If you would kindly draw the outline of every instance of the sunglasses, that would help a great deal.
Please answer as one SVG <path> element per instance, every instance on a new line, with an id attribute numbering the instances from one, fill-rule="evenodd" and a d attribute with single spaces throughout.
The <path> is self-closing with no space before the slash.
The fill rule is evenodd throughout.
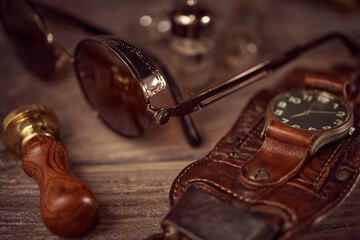
<path id="1" fill-rule="evenodd" d="M 150 119 L 143 114 L 145 104 L 150 104 L 149 98 L 168 85 L 175 103 L 181 102 L 183 98 L 177 84 L 165 68 L 161 74 L 160 71 L 163 67 L 159 61 L 153 56 L 152 62 L 144 56 L 139 58 L 148 64 L 144 70 L 142 66 L 132 66 L 133 73 L 129 73 L 127 64 L 131 64 L 125 55 L 121 54 L 111 43 L 110 37 L 98 38 L 101 43 L 83 44 L 77 48 L 75 57 L 70 54 L 61 46 L 55 42 L 53 34 L 47 30 L 43 17 L 57 22 L 74 25 L 93 35 L 112 35 L 109 31 L 102 29 L 72 15 L 43 3 L 27 0 L 0 0 L 0 18 L 5 31 L 10 41 L 14 46 L 20 58 L 28 68 L 43 79 L 50 79 L 56 70 L 56 64 L 59 60 L 67 62 L 75 67 L 79 82 L 87 98 L 92 106 L 98 113 L 101 119 L 112 129 L 124 136 L 131 137 L 143 135 L 150 124 Z M 181 122 L 185 135 L 190 145 L 194 147 L 200 145 L 201 139 L 195 126 L 190 116 L 183 116 Z M 127 49 L 137 49 L 129 44 L 122 42 Z M 141 97 L 142 92 L 139 88 L 147 89 Z M 110 91 L 106 89 L 107 84 L 111 84 Z M 159 66 L 155 66 L 153 62 L 158 62 Z M 146 85 L 139 86 L 142 82 Z M 96 90 L 91 87 L 100 88 Z M 121 76 L 127 77 L 122 79 Z M 166 75 L 166 83 L 164 78 Z"/>
<path id="2" fill-rule="evenodd" d="M 348 38 L 344 35 L 336 32 L 327 34 L 302 45 L 297 46 L 269 60 L 263 62 L 238 75 L 186 100 L 182 100 L 181 94 L 172 77 L 162 63 L 154 57 L 106 31 L 86 23 L 68 14 L 36 2 L 20 0 L 6 0 L 1 2 L 1 18 L 5 30 L 14 44 L 23 60 L 34 72 L 43 77 L 51 76 L 55 69 L 55 62 L 59 56 L 65 56 L 74 66 L 80 84 L 85 96 L 91 105 L 98 113 L 100 117 L 108 126 L 124 136 L 133 137 L 143 135 L 152 121 L 158 124 L 165 124 L 171 116 L 181 117 L 187 138 L 194 147 L 201 141 L 191 119 L 186 115 L 201 109 L 214 102 L 267 76 L 282 66 L 317 46 L 334 39 L 339 39 L 354 56 L 359 55 L 359 48 Z M 53 37 L 46 29 L 43 21 L 34 8 L 47 12 L 50 16 L 60 18 L 77 25 L 94 34 L 101 34 L 83 40 L 77 45 L 74 57 L 67 53 L 53 42 Z M 176 103 L 174 107 L 156 107 L 151 104 L 151 98 L 165 89 L 168 84 Z"/>

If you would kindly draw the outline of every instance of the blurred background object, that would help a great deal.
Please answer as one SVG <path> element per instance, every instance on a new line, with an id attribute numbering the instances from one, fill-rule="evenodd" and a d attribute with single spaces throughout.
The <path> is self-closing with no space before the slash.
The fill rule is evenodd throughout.
<path id="1" fill-rule="evenodd" d="M 210 10 L 204 4 L 204 3 L 197 0 L 178 0 L 169 15 L 172 25 L 172 33 L 170 41 L 171 57 L 170 56 L 171 64 L 175 71 L 175 77 L 178 81 L 185 89 L 192 90 L 202 87 L 209 83 L 214 65 L 214 50 L 215 40 L 213 28 L 214 26 L 214 17 Z"/>
<path id="2" fill-rule="evenodd" d="M 142 45 L 146 45 L 152 42 L 162 42 L 168 40 L 170 35 L 171 29 L 171 22 L 168 15 L 172 5 L 172 1 L 165 0 L 161 0 L 158 4 L 152 5 L 145 9 L 138 13 L 135 18 L 131 20 L 131 22 L 128 26 L 127 30 L 134 41 Z"/>
<path id="3" fill-rule="evenodd" d="M 233 69 L 243 69 L 252 65 L 254 65 L 256 58 L 261 50 L 261 45 L 263 42 L 262 29 L 268 9 L 267 8 L 267 2 L 263 0 L 256 0 L 252 1 L 235 1 L 230 9 L 230 16 L 224 28 L 221 40 L 221 54 L 224 65 Z"/>
<path id="4" fill-rule="evenodd" d="M 178 0 L 176 1 L 162 1 L 146 10 L 132 21 L 127 30 L 132 40 L 140 45 L 159 44 L 168 51 L 169 68 L 174 74 L 179 84 L 187 91 L 192 91 L 206 88 L 211 83 L 216 66 L 223 65 L 231 70 L 243 69 L 254 64 L 261 49 L 262 37 L 262 26 L 268 10 L 267 1 L 263 0 L 247 1 L 230 1 L 225 4 L 227 11 L 222 11 L 202 0 Z"/>

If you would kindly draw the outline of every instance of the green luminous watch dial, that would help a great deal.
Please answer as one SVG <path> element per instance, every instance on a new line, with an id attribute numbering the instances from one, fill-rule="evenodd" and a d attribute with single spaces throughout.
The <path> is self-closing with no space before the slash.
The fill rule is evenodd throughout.
<path id="1" fill-rule="evenodd" d="M 295 90 L 279 96 L 274 100 L 271 107 L 271 111 L 275 118 L 286 125 L 299 129 L 312 131 L 333 129 L 342 125 L 350 118 L 350 110 L 346 102 L 335 96 L 329 93 L 309 90 Z"/>

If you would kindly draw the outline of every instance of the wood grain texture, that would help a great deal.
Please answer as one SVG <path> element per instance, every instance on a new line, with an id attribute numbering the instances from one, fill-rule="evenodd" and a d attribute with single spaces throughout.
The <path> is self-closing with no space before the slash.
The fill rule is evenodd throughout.
<path id="1" fill-rule="evenodd" d="M 71 172 L 67 164 L 68 158 L 68 154 L 66 148 L 62 143 L 47 136 L 39 135 L 30 139 L 26 144 L 24 148 L 24 154 L 22 162 L 22 167 L 25 173 L 36 180 L 39 186 L 40 194 L 40 206 L 42 218 L 45 225 L 49 230 L 55 234 L 62 236 L 74 236 L 84 232 L 93 224 L 97 217 L 99 205 L 97 198 L 89 188 L 75 176 Z"/>
<path id="2" fill-rule="evenodd" d="M 160 127 L 154 126 L 142 137 L 130 139 L 123 138 L 108 129 L 96 116 L 84 99 L 72 68 L 66 65 L 59 69 L 55 77 L 48 81 L 42 81 L 26 69 L 20 62 L 3 33 L 0 32 L 0 83 L 0 119 L 15 107 L 31 103 L 43 103 L 52 108 L 60 119 L 62 126 L 60 139 L 69 149 L 69 166 L 73 173 L 93 190 L 99 201 L 99 217 L 89 231 L 73 239 L 143 239 L 149 235 L 160 231 L 160 222 L 169 209 L 168 200 L 168 191 L 173 180 L 182 169 L 192 162 L 204 157 L 216 143 L 229 129 L 251 96 L 261 88 L 272 87 L 288 72 L 299 67 L 306 67 L 323 69 L 340 62 L 349 61 L 349 57 L 340 44 L 336 42 L 327 44 L 299 59 L 265 80 L 227 97 L 199 112 L 192 115 L 204 141 L 200 148 L 191 148 L 185 141 L 179 119 L 173 119 L 166 125 Z M 266 4 L 266 20 L 262 25 L 262 39 L 261 53 L 255 61 L 259 62 L 296 44 L 301 43 L 332 30 L 340 30 L 360 44 L 360 13 L 345 14 L 323 1 L 278 0 Z M 36 182 L 25 174 L 18 159 L 5 151 L 4 147 L 0 143 L 0 239 L 60 239 L 48 231 L 41 220 L 39 201 L 40 196 Z M 141 14 L 158 10 L 163 1 L 127 0 L 108 0 L 104 1 L 90 0 L 51 0 L 47 2 L 107 28 L 117 34 L 130 40 L 137 40 L 128 32 L 132 22 Z M 360 235 L 360 188 L 356 187 L 347 200 L 322 221 L 307 231 L 299 239 L 326 240 L 358 239 Z M 64 27 L 57 23 L 48 23 L 49 29 L 54 33 L 54 39 L 71 52 L 78 41 L 88 35 L 71 27 Z M 160 43 L 148 43 L 143 47 L 160 57 L 172 72 L 172 67 L 168 60 L 168 49 L 166 40 Z M 212 85 L 240 72 L 244 69 L 228 69 L 219 64 L 214 70 Z M 209 5 L 215 9 L 220 20 L 225 19 L 234 0 L 222 1 L 208 0 Z M 168 106 L 172 104 L 168 90 L 154 100 L 155 106 Z"/>

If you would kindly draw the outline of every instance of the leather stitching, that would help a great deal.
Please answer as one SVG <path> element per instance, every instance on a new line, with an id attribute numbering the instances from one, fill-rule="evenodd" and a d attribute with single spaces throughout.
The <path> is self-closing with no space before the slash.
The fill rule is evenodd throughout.
<path id="1" fill-rule="evenodd" d="M 195 182 L 204 182 L 214 186 L 226 192 L 234 197 L 247 202 L 254 202 L 254 200 L 249 199 L 251 198 L 246 198 L 235 193 L 229 189 L 226 188 L 210 180 L 201 178 L 196 178 L 198 179 L 193 179 L 188 181 L 187 184 L 189 184 Z"/>
<path id="2" fill-rule="evenodd" d="M 297 217 L 295 213 L 292 209 L 285 205 L 277 202 L 265 200 L 260 200 L 262 201 L 257 201 L 257 203 L 263 203 L 268 205 L 277 207 L 284 210 L 286 212 L 290 215 L 290 218 L 292 222 L 296 222 L 297 221 Z"/>
<path id="3" fill-rule="evenodd" d="M 314 188 L 318 182 L 323 175 L 327 167 L 331 162 L 341 146 L 343 146 L 344 139 L 336 148 L 326 163 L 322 168 L 320 172 L 320 173 L 315 180 L 312 185 L 313 185 Z"/>
<path id="4" fill-rule="evenodd" d="M 220 160 L 212 159 L 211 162 L 215 162 L 222 163 L 235 167 L 240 169 L 242 167 L 225 161 L 224 160 Z"/>
<path id="5" fill-rule="evenodd" d="M 242 166 L 239 166 L 228 162 L 223 160 L 219 160 L 213 159 L 210 161 L 214 162 L 223 163 L 239 169 L 241 169 Z M 262 195 L 266 194 L 270 192 L 274 189 L 273 187 L 269 187 L 267 188 L 262 190 L 261 193 Z M 260 197 L 260 194 L 259 195 Z"/>
<path id="6" fill-rule="evenodd" d="M 254 134 L 262 132 L 259 130 L 262 130 L 264 121 L 264 118 L 261 118 L 259 122 L 251 129 L 249 131 L 247 134 L 247 135 L 246 139 L 242 138 L 233 151 L 229 156 L 228 159 L 230 159 L 234 157 L 236 157 L 239 152 L 248 142 L 254 135 Z"/>
<path id="7" fill-rule="evenodd" d="M 269 214 L 274 215 L 280 216 L 284 221 L 289 221 L 289 217 L 291 220 L 291 215 L 289 216 L 288 212 L 281 208 L 280 207 L 280 212 L 279 210 L 275 211 L 274 210 L 273 208 L 268 209 L 263 207 L 265 207 L 268 206 L 268 207 L 272 207 L 274 206 L 268 204 L 266 205 L 261 205 L 262 207 L 260 208 L 256 208 L 250 207 L 248 210 L 251 212 L 264 212 Z M 193 188 L 199 189 L 201 190 L 211 194 L 216 197 L 223 200 L 223 201 L 227 202 L 226 199 L 223 194 L 207 185 L 197 184 L 193 185 L 190 186 Z M 292 220 L 296 220 L 296 216 L 295 219 L 293 216 Z M 279 209 L 278 205 L 277 207 L 276 205 L 276 209 Z M 202 180 L 200 179 L 199 179 L 200 181 Z"/>
<path id="8" fill-rule="evenodd" d="M 295 212 L 287 206 L 280 203 L 266 200 L 256 200 L 248 198 L 246 198 L 237 194 L 230 190 L 225 188 L 222 186 L 214 182 L 207 179 L 203 179 L 199 178 L 200 179 L 194 179 L 187 182 L 186 185 L 195 182 L 204 182 L 214 186 L 224 191 L 233 196 L 233 197 L 246 202 L 251 203 L 262 203 L 273 206 L 277 207 L 284 210 L 284 211 L 288 213 L 292 221 L 295 222 L 297 219 Z"/>
<path id="9" fill-rule="evenodd" d="M 224 143 L 228 138 L 228 137 L 232 135 L 232 132 L 236 131 L 236 129 L 243 128 L 241 125 L 242 121 L 231 128 L 229 132 L 224 136 L 216 146 L 214 149 L 214 151 L 212 151 L 210 156 L 213 156 L 218 149 L 221 148 Z M 249 104 L 248 109 L 242 114 L 240 118 L 244 118 L 242 117 L 245 116 L 249 114 L 248 111 L 251 111 L 255 104 L 252 100 Z M 246 134 L 244 137 L 240 137 L 236 136 L 237 137 L 235 138 L 240 140 L 240 143 L 246 135 L 248 140 L 249 137 L 248 136 L 251 131 L 256 127 L 256 125 L 250 129 Z M 230 153 L 228 158 L 232 158 L 231 157 L 234 153 L 237 150 L 235 150 L 231 153 Z M 229 154 L 224 153 L 227 155 Z"/>
<path id="10" fill-rule="evenodd" d="M 216 153 L 216 152 L 221 146 L 225 138 L 230 134 L 226 134 L 226 137 L 224 137 L 221 141 L 219 145 L 218 143 L 214 149 L 213 149 L 209 155 L 202 159 L 194 162 L 184 169 L 184 170 L 181 174 L 177 179 L 175 184 L 173 192 L 174 192 L 174 196 L 177 192 L 177 189 L 184 176 L 188 171 L 189 169 L 198 164 L 204 161 L 208 160 L 213 157 Z M 255 132 L 258 127 L 259 129 L 259 125 L 264 121 L 263 117 L 253 128 L 251 128 L 247 134 L 248 138 L 250 138 L 250 132 Z M 237 151 L 241 149 L 241 148 L 246 145 L 243 144 Z M 178 199 L 175 195 L 174 198 L 174 199 Z M 186 184 L 185 185 L 186 187 Z"/>
<path id="11" fill-rule="evenodd" d="M 291 182 L 286 182 L 286 184 L 293 186 L 306 191 L 307 192 L 319 198 L 321 198 L 321 199 L 326 201 L 329 198 L 327 197 L 322 195 L 309 189 L 310 188 L 306 188 L 306 187 L 299 184 L 298 184 Z"/>
<path id="12" fill-rule="evenodd" d="M 177 192 L 177 190 L 179 186 L 180 182 L 189 169 L 198 164 L 204 161 L 210 159 L 208 158 L 212 156 L 212 153 L 211 155 L 204 158 L 200 160 L 194 162 L 184 169 L 184 170 L 178 178 L 177 177 L 176 183 L 173 189 L 174 195 L 174 199 L 178 199 L 175 195 Z M 186 184 L 185 185 L 186 187 Z"/>
<path id="13" fill-rule="evenodd" d="M 226 201 L 226 200 L 222 194 L 212 188 L 209 187 L 205 185 L 196 184 L 191 186 L 192 188 L 201 189 L 201 190 L 211 194 L 212 195 L 218 198 L 224 200 L 222 201 Z"/>
<path id="14" fill-rule="evenodd" d="M 272 216 L 278 216 L 284 222 L 289 222 L 290 220 L 289 214 L 288 216 L 287 213 L 276 207 L 275 209 L 273 206 L 265 205 L 256 206 L 256 205 L 254 206 L 250 206 L 249 211 L 253 213 L 266 213 Z"/>
<path id="15" fill-rule="evenodd" d="M 310 218 L 302 223 L 301 223 L 294 228 L 286 232 L 286 233 L 283 237 L 279 238 L 281 239 L 287 238 L 299 230 L 303 228 L 313 221 L 316 217 L 318 217 L 322 215 L 326 212 L 341 200 L 344 196 L 349 190 L 352 186 L 354 182 L 357 177 L 353 177 L 352 181 L 347 184 L 347 186 L 341 194 L 333 203 L 334 204 L 329 205 L 320 212 L 319 213 L 317 216 Z M 356 160 L 359 161 L 359 159 Z"/>
<path id="16" fill-rule="evenodd" d="M 322 215 L 335 205 L 338 204 L 339 201 L 343 199 L 344 195 L 346 195 L 349 191 L 349 189 L 353 186 L 354 182 L 358 179 L 359 175 L 358 176 L 360 169 L 359 165 L 360 157 L 360 151 L 358 151 L 357 156 L 355 163 L 356 169 L 356 174 L 353 175 L 352 179 L 348 183 L 344 189 L 344 191 L 339 195 L 337 199 L 330 204 L 320 212 L 319 212 L 317 216 L 312 216 L 314 217 L 310 218 L 302 223 L 301 223 L 294 228 L 288 231 L 282 236 L 278 239 L 286 239 L 293 235 L 293 234 L 306 226 L 310 223 L 317 217 L 321 216 Z"/>

